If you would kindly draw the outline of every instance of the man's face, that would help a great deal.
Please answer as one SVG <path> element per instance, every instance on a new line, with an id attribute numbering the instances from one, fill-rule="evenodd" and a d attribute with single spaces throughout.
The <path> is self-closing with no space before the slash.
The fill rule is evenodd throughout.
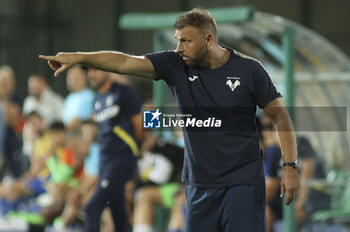
<path id="1" fill-rule="evenodd" d="M 5 101 L 3 105 L 5 122 L 8 126 L 13 127 L 17 124 L 20 119 L 21 115 L 21 110 L 19 105 L 12 102 L 6 101 Z"/>
<path id="2" fill-rule="evenodd" d="M 13 93 L 15 86 L 15 79 L 11 72 L 2 72 L 0 76 L 0 98 L 4 98 L 9 96 Z"/>
<path id="3" fill-rule="evenodd" d="M 80 91 L 86 87 L 86 79 L 84 71 L 79 67 L 74 67 L 68 71 L 67 76 L 66 82 L 67 88 L 70 92 L 76 92 Z"/>
<path id="4" fill-rule="evenodd" d="M 106 72 L 91 68 L 89 68 L 88 75 L 88 79 L 91 87 L 95 90 L 99 90 L 109 79 L 108 73 Z"/>
<path id="5" fill-rule="evenodd" d="M 51 144 L 54 149 L 56 149 L 60 147 L 64 147 L 65 146 L 66 138 L 66 132 L 63 130 L 51 129 L 48 134 L 51 142 Z"/>
<path id="6" fill-rule="evenodd" d="M 35 76 L 31 76 L 28 81 L 28 92 L 32 95 L 36 97 L 39 97 L 44 91 L 46 86 L 44 82 L 39 78 L 38 78 Z"/>
<path id="7" fill-rule="evenodd" d="M 208 51 L 205 38 L 205 35 L 195 28 L 190 26 L 188 26 L 181 29 L 177 29 L 175 32 L 175 36 L 174 36 L 178 41 L 176 52 L 183 57 L 184 62 L 188 65 L 196 65 L 200 66 L 203 62 Z"/>

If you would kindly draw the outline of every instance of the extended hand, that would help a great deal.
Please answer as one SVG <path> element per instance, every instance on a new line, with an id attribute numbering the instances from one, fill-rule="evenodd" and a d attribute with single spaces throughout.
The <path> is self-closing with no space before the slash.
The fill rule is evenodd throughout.
<path id="1" fill-rule="evenodd" d="M 55 72 L 54 76 L 57 77 L 58 76 L 64 71 L 70 68 L 79 62 L 78 55 L 73 53 L 59 53 L 55 56 L 49 56 L 39 55 L 39 58 L 42 59 L 47 60 L 49 65 L 51 69 L 55 71 Z"/>
<path id="2" fill-rule="evenodd" d="M 285 167 L 283 175 L 281 181 L 281 193 L 280 197 L 283 197 L 286 192 L 286 199 L 285 204 L 288 205 L 291 203 L 296 196 L 299 188 L 300 183 L 297 169 L 296 169 L 292 167 Z"/>

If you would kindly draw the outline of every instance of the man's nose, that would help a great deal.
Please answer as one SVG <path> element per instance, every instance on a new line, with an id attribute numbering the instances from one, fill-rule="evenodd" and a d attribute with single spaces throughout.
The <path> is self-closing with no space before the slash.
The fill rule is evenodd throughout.
<path id="1" fill-rule="evenodd" d="M 183 47 L 181 43 L 179 42 L 177 45 L 176 50 L 174 50 L 178 53 L 182 53 L 183 51 Z"/>

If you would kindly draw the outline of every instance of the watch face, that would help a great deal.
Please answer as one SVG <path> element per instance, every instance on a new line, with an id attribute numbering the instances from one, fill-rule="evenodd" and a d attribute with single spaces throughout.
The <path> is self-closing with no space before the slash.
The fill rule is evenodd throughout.
<path id="1" fill-rule="evenodd" d="M 294 166 L 295 168 L 299 168 L 299 161 L 298 160 L 294 162 Z"/>
<path id="2" fill-rule="evenodd" d="M 294 162 L 296 167 L 299 167 L 299 161 L 297 160 Z"/>

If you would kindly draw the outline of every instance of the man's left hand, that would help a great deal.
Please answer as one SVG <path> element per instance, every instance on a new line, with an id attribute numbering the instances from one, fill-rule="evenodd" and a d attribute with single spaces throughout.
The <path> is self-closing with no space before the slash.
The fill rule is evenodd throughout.
<path id="1" fill-rule="evenodd" d="M 295 199 L 299 188 L 300 183 L 297 169 L 293 167 L 286 167 L 285 166 L 284 171 L 281 181 L 281 193 L 280 197 L 282 198 L 286 193 L 286 199 L 285 204 L 288 205 Z"/>

